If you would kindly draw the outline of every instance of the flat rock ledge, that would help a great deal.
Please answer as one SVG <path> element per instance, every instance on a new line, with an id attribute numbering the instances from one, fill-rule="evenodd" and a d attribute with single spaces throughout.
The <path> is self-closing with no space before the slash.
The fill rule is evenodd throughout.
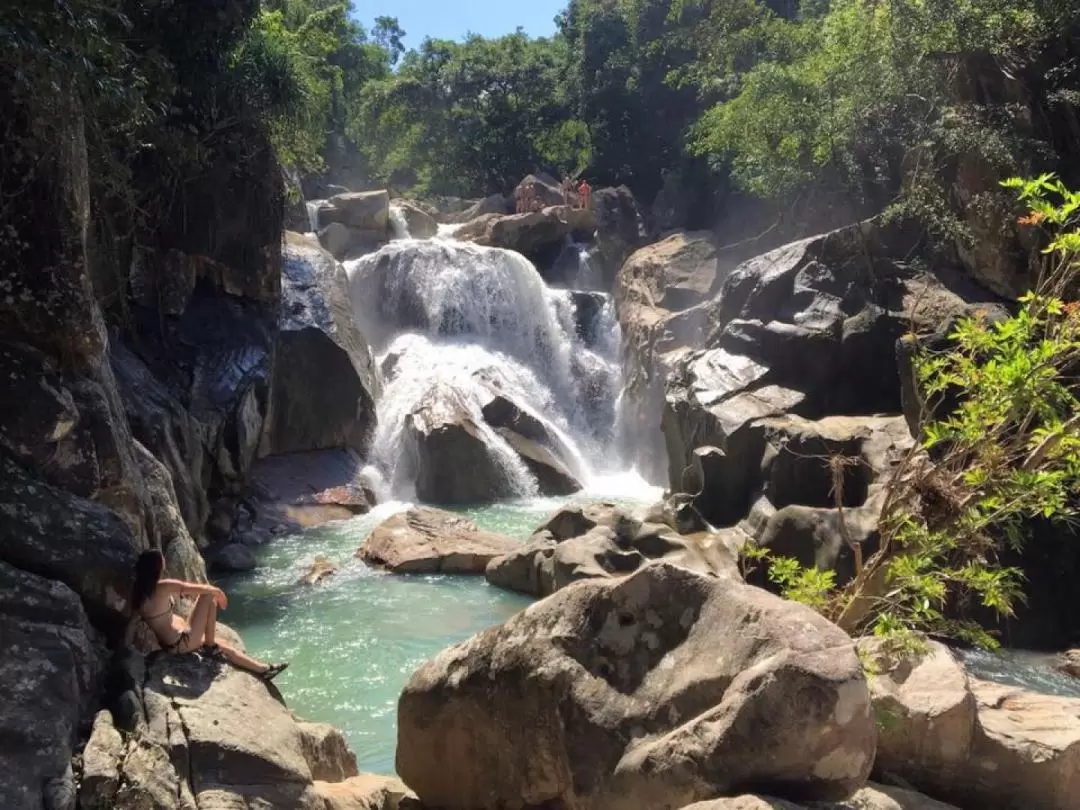
<path id="1" fill-rule="evenodd" d="M 517 549 L 521 544 L 512 538 L 482 530 L 471 520 L 459 514 L 429 507 L 417 507 L 393 516 L 377 526 L 355 554 L 368 565 L 403 574 L 443 573 L 466 574 L 483 574 L 491 560 Z"/>

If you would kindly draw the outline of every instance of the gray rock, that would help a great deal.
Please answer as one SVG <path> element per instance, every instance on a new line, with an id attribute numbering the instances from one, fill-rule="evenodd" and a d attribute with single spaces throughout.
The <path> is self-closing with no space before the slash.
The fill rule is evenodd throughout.
<path id="1" fill-rule="evenodd" d="M 330 255 L 291 234 L 284 250 L 283 291 L 270 404 L 259 454 L 272 455 L 346 447 L 365 454 L 376 424 L 375 397 L 381 392 L 372 354 L 364 336 L 354 324 L 345 271 Z"/>
<path id="2" fill-rule="evenodd" d="M 120 783 L 120 766 L 124 753 L 124 741 L 114 725 L 111 713 L 103 709 L 96 715 L 90 737 L 82 753 L 82 771 L 78 796 L 79 805 L 82 810 L 113 810 Z"/>
<path id="3" fill-rule="evenodd" d="M 71 757 L 81 728 L 89 728 L 102 682 L 104 652 L 98 635 L 92 629 L 77 594 L 67 586 L 0 562 L 0 635 L 4 652 L 0 659 L 0 687 L 5 697 L 0 703 L 0 768 L 5 776 L 0 781 L 0 807 L 21 810 L 55 807 L 67 810 L 74 807 L 74 783 L 71 771 Z"/>
<path id="4" fill-rule="evenodd" d="M 536 596 L 546 596 L 581 579 L 622 577 L 658 560 L 707 575 L 738 578 L 734 555 L 719 535 L 682 536 L 664 525 L 645 524 L 611 503 L 595 503 L 580 507 L 564 508 L 538 527 L 528 543 L 490 562 L 484 574 L 492 585 Z"/>
<path id="5" fill-rule="evenodd" d="M 460 515 L 428 507 L 419 507 L 397 514 L 378 525 L 357 552 L 357 556 L 370 565 L 387 569 L 396 573 L 434 573 L 481 574 L 492 559 L 517 548 L 520 544 L 508 537 L 480 530 L 473 521 Z"/>
<path id="6" fill-rule="evenodd" d="M 388 228 L 389 206 L 389 193 L 384 190 L 361 192 L 349 192 L 338 194 L 324 201 L 319 208 L 319 223 L 339 223 L 353 229 L 374 233 L 386 234 Z"/>
<path id="7" fill-rule="evenodd" d="M 253 570 L 257 565 L 256 559 L 249 545 L 237 541 L 223 546 L 214 551 L 211 560 L 211 565 L 215 570 L 240 572 Z"/>
<path id="8" fill-rule="evenodd" d="M 806 798 L 835 800 L 848 796 L 866 781 L 874 756 L 875 729 L 867 685 L 850 638 L 809 609 L 727 579 L 706 577 L 663 563 L 647 566 L 626 579 L 582 581 L 437 656 L 419 669 L 409 681 L 399 702 L 397 771 L 425 805 L 476 810 L 514 805 L 665 810 L 750 788 Z"/>
<path id="9" fill-rule="evenodd" d="M 165 557 L 167 569 L 172 576 L 192 581 L 205 581 L 206 575 L 204 561 L 194 540 L 190 535 L 178 508 L 176 497 L 168 469 L 136 440 L 133 445 L 144 480 L 151 508 L 149 525 L 151 546 L 160 549 Z"/>
<path id="10" fill-rule="evenodd" d="M 419 404 L 406 418 L 406 437 L 411 450 L 411 472 L 414 477 L 417 499 L 428 503 L 450 505 L 487 502 L 514 495 L 506 475 L 489 451 L 482 429 L 472 417 L 456 391 L 441 382 L 427 392 Z"/>
<path id="11" fill-rule="evenodd" d="M 420 239 L 430 238 L 436 235 L 438 231 L 438 224 L 434 215 L 425 210 L 417 203 L 404 200 L 398 200 L 392 205 L 399 210 L 407 225 L 410 237 Z"/>
<path id="12" fill-rule="evenodd" d="M 327 782 L 340 782 L 358 775 L 355 755 L 349 748 L 341 732 L 329 724 L 305 722 L 298 722 L 297 727 L 303 752 L 312 774 L 313 780 Z"/>
<path id="13" fill-rule="evenodd" d="M 907 784 L 930 795 L 966 807 L 992 807 L 1007 810 L 1048 810 L 1073 806 L 1080 765 L 1080 699 L 1035 694 L 1025 690 L 971 679 L 950 651 L 936 642 L 929 642 L 926 655 L 897 661 L 869 643 L 865 652 L 874 663 L 876 674 L 870 679 L 874 708 L 880 720 L 876 772 L 879 778 L 902 779 Z"/>
<path id="14" fill-rule="evenodd" d="M 443 215 L 442 221 L 451 224 L 467 223 L 488 215 L 501 215 L 514 213 L 514 201 L 512 196 L 500 194 L 493 194 L 459 211 L 451 211 Z"/>
<path id="15" fill-rule="evenodd" d="M 698 306 L 714 297 L 726 277 L 718 264 L 716 253 L 707 233 L 676 233 L 657 243 L 637 250 L 621 266 L 615 280 L 615 304 L 621 328 L 623 364 L 626 378 L 624 401 L 625 444 L 633 449 L 635 460 L 650 479 L 662 480 L 664 449 L 658 432 L 664 400 L 664 382 L 679 355 L 687 349 L 703 347 L 709 319 L 709 310 Z"/>
<path id="16" fill-rule="evenodd" d="M 798 804 L 780 799 L 748 795 L 707 801 L 693 804 L 682 810 L 958 810 L 954 806 L 937 801 L 919 793 L 905 789 L 870 783 L 848 799 L 838 802 L 815 802 L 808 804 Z"/>
<path id="17" fill-rule="evenodd" d="M 612 188 L 601 188 L 594 191 L 592 197 L 592 208 L 596 224 L 596 241 L 603 264 L 605 289 L 611 289 L 617 273 L 629 256 L 648 241 L 649 233 L 642 210 L 632 192 L 625 185 Z"/>
<path id="18" fill-rule="evenodd" d="M 486 246 L 497 247 L 515 251 L 542 265 L 544 257 L 552 250 L 556 256 L 567 236 L 590 236 L 596 228 L 591 210 L 573 208 L 566 206 L 552 206 L 536 212 L 503 215 L 491 214 L 472 220 L 456 232 L 456 238 Z"/>

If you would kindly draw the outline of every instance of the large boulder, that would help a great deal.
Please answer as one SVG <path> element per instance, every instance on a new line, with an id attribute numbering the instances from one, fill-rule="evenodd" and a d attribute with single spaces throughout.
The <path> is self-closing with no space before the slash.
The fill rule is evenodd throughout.
<path id="1" fill-rule="evenodd" d="M 487 246 L 498 247 L 515 251 L 524 255 L 542 267 L 552 263 L 568 236 L 590 237 L 595 229 L 592 211 L 559 205 L 528 213 L 504 215 L 489 215 L 469 222 L 456 232 L 456 238 Z"/>
<path id="2" fill-rule="evenodd" d="M 629 256 L 648 241 L 649 234 L 641 208 L 631 191 L 625 186 L 598 188 L 592 195 L 592 210 L 596 225 L 596 242 L 603 268 L 604 289 L 610 289 L 618 271 Z"/>
<path id="3" fill-rule="evenodd" d="M 393 516 L 377 526 L 356 553 L 365 563 L 397 573 L 435 573 L 482 574 L 491 560 L 518 547 L 520 543 L 508 537 L 479 529 L 473 521 L 461 515 L 428 507 L 417 507 Z"/>
<path id="4" fill-rule="evenodd" d="M 438 231 L 438 223 L 433 213 L 425 209 L 418 203 L 405 200 L 396 200 L 391 207 L 391 219 L 393 220 L 395 211 L 404 223 L 411 238 L 423 239 L 435 236 Z M 405 234 L 396 234 L 400 237 Z"/>
<path id="5" fill-rule="evenodd" d="M 1073 806 L 1080 781 L 1080 699 L 1042 695 L 969 677 L 951 652 L 937 642 L 929 642 L 926 654 L 897 661 L 872 644 L 865 650 L 877 673 L 870 679 L 875 711 L 880 720 L 876 774 L 881 778 L 900 779 L 924 793 L 968 807 L 993 807 L 1005 810 L 1048 810 Z"/>
<path id="6" fill-rule="evenodd" d="M 477 422 L 457 391 L 444 383 L 438 383 L 427 392 L 405 420 L 406 441 L 410 452 L 409 465 L 418 499 L 425 502 L 446 505 L 481 503 L 512 496 L 513 490 L 506 471 L 489 446 L 489 437 Z"/>
<path id="7" fill-rule="evenodd" d="M 899 413 L 901 405 L 900 379 L 894 358 L 896 341 L 904 332 L 936 328 L 944 312 L 962 311 L 981 296 L 989 300 L 994 297 L 968 284 L 957 284 L 946 269 L 933 276 L 918 273 L 892 256 L 903 255 L 911 236 L 905 230 L 866 223 L 795 243 L 743 263 L 729 274 L 715 302 L 707 306 L 713 329 L 706 340 L 707 349 L 682 354 L 669 376 L 662 426 L 669 457 L 669 482 L 673 489 L 684 489 L 683 474 L 697 464 L 694 454 L 707 445 L 726 453 L 739 432 L 754 419 L 788 413 L 814 418 L 828 414 Z"/>
<path id="8" fill-rule="evenodd" d="M 877 549 L 877 528 L 891 474 L 914 445 L 902 416 L 830 417 L 812 421 L 795 415 L 763 417 L 735 425 L 723 449 L 711 445 L 698 448 L 694 456 L 695 466 L 683 472 L 681 480 L 697 512 L 713 525 L 729 526 L 736 522 L 748 540 L 777 554 L 798 559 L 803 564 L 837 572 L 837 582 L 846 582 L 855 572 L 854 547 L 860 546 L 866 559 Z"/>
<path id="9" fill-rule="evenodd" d="M 496 431 L 519 457 L 537 480 L 540 493 L 546 496 L 569 495 L 582 489 L 580 478 L 583 472 L 573 450 L 561 436 L 541 420 L 527 411 L 501 391 L 496 381 L 485 380 L 491 396 L 481 406 L 482 419 Z"/>
<path id="10" fill-rule="evenodd" d="M 84 807 L 95 808 L 103 795 L 111 795 L 110 810 L 191 810 L 196 807 L 217 810 L 238 807 L 260 807 L 296 810 L 325 810 L 324 793 L 342 798 L 335 808 L 350 808 L 345 799 L 351 796 L 359 802 L 361 795 L 356 760 L 339 731 L 329 726 L 298 721 L 272 689 L 255 677 L 236 668 L 193 655 L 175 656 L 159 653 L 149 660 L 133 654 L 123 661 L 118 685 L 124 690 L 118 703 L 129 708 L 109 722 L 99 716 L 83 759 L 80 801 Z"/>
<path id="11" fill-rule="evenodd" d="M 534 200 L 538 201 L 541 207 L 567 205 L 572 203 L 566 198 L 559 183 L 554 177 L 544 173 L 527 175 L 515 189 L 513 197 L 516 201 L 526 194 L 531 195 Z"/>
<path id="12" fill-rule="evenodd" d="M 345 447 L 365 454 L 376 424 L 375 399 L 379 392 L 379 378 L 367 340 L 354 323 L 345 270 L 330 255 L 300 235 L 288 234 L 284 250 L 283 291 L 270 403 L 259 454 L 272 455 Z"/>
<path id="13" fill-rule="evenodd" d="M 733 552 L 718 535 L 702 533 L 686 537 L 664 525 L 645 523 L 614 504 L 601 502 L 561 509 L 537 528 L 527 542 L 492 560 L 485 570 L 486 579 L 495 586 L 539 597 L 546 596 L 578 580 L 623 577 L 650 563 L 661 560 L 702 574 L 738 578 Z"/>
<path id="14" fill-rule="evenodd" d="M 397 771 L 425 805 L 474 810 L 512 806 L 672 810 L 700 800 L 750 789 L 809 799 L 841 799 L 862 786 L 874 758 L 875 729 L 867 686 L 850 638 L 811 610 L 752 587 L 658 563 L 623 579 L 580 582 L 438 656 L 415 672 L 401 695 L 398 714 Z"/>
<path id="15" fill-rule="evenodd" d="M 70 764 L 74 747 L 92 721 L 104 669 L 105 653 L 75 591 L 60 582 L 38 576 L 0 561 L 0 632 L 4 653 L 0 660 L 0 687 L 5 697 L 0 703 L 0 734 L 4 775 L 0 780 L 0 807 L 16 810 L 37 810 L 41 808 L 73 808 L 76 788 Z M 4 531 L 5 543 L 11 536 Z"/>
<path id="16" fill-rule="evenodd" d="M 452 210 L 459 206 L 451 205 L 444 208 L 445 213 L 441 216 L 441 221 L 450 224 L 470 223 L 479 218 L 491 215 L 504 215 L 514 213 L 514 198 L 510 195 L 496 193 L 477 201 L 459 210 Z"/>
<path id="17" fill-rule="evenodd" d="M 320 202 L 318 210 L 319 224 L 324 225 L 331 223 L 340 223 L 352 229 L 373 234 L 386 234 L 389 226 L 389 193 L 384 190 L 342 193 Z"/>
<path id="18" fill-rule="evenodd" d="M 659 429 L 663 408 L 665 383 L 678 357 L 688 349 L 704 347 L 710 312 L 704 304 L 715 296 L 726 276 L 718 264 L 716 252 L 707 233 L 676 233 L 658 243 L 636 250 L 621 267 L 616 278 L 615 303 L 621 329 L 623 366 L 626 380 L 623 407 L 624 444 L 633 449 L 635 461 L 650 479 L 663 480 L 665 470 L 663 445 Z"/>

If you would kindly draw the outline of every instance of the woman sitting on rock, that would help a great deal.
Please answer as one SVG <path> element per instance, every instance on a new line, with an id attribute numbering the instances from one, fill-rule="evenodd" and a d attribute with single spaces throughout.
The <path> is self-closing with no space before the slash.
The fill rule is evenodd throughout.
<path id="1" fill-rule="evenodd" d="M 287 667 L 285 663 L 268 665 L 250 657 L 231 646 L 215 639 L 217 610 L 227 608 L 227 598 L 222 590 L 211 585 L 161 578 L 164 570 L 164 559 L 160 551 L 150 550 L 141 554 L 136 561 L 131 603 L 133 614 L 137 614 L 151 629 L 166 652 L 182 654 L 201 650 L 211 656 L 225 659 L 236 667 L 252 673 L 269 682 Z M 197 596 L 197 601 L 187 620 L 173 613 L 176 598 L 189 595 Z"/>

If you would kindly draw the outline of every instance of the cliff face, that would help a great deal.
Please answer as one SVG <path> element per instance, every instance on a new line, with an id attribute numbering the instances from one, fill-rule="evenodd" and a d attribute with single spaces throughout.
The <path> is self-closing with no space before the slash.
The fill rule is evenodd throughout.
<path id="1" fill-rule="evenodd" d="M 145 147 L 139 155 L 125 153 L 123 136 L 110 132 L 99 72 L 82 76 L 75 45 L 81 32 L 40 28 L 61 23 L 27 14 L 0 66 L 0 455 L 0 690 L 5 696 L 0 707 L 0 806 L 13 810 L 74 807 L 76 776 L 71 760 L 100 707 L 117 708 L 115 655 L 127 623 L 125 598 L 133 562 L 142 549 L 162 548 L 170 576 L 205 579 L 201 550 L 212 499 L 240 492 L 254 459 L 268 405 L 281 294 L 282 175 L 266 135 L 227 90 L 227 57 L 258 5 L 250 1 L 225 0 L 208 16 L 189 4 L 161 3 L 150 16 L 131 16 L 125 58 L 152 62 L 172 106 L 137 135 Z M 265 691 L 261 683 L 246 677 L 245 689 Z"/>

